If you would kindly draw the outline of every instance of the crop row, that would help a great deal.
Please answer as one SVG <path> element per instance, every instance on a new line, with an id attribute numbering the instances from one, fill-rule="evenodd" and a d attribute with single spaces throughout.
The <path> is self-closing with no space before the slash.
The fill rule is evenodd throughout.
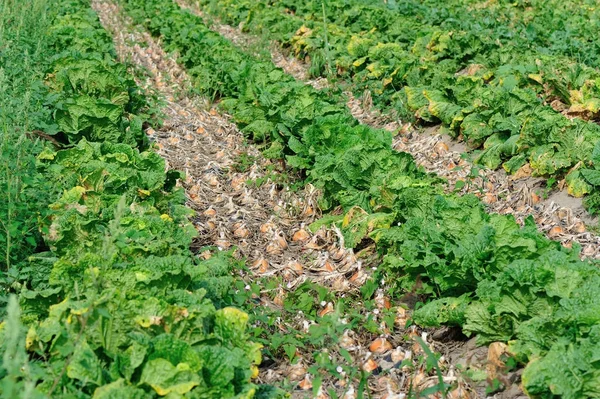
<path id="1" fill-rule="evenodd" d="M 392 150 L 390 133 L 358 124 L 334 94 L 316 90 L 295 80 L 270 63 L 258 60 L 240 50 L 204 25 L 202 19 L 165 0 L 121 0 L 129 15 L 161 40 L 169 50 L 178 52 L 180 62 L 195 79 L 196 86 L 207 95 L 216 96 L 246 134 L 256 140 L 271 140 L 271 154 L 278 152 L 291 165 L 306 171 L 307 179 L 323 191 L 323 204 L 328 207 L 341 206 L 347 212 L 344 217 L 331 216 L 326 221 L 338 221 L 349 245 L 356 245 L 366 238 L 374 239 L 385 260 L 383 266 L 386 281 L 393 281 L 396 294 L 410 289 L 428 295 L 432 301 L 414 313 L 415 320 L 424 325 L 452 324 L 461 326 L 467 334 L 477 334 L 480 342 L 509 341 L 511 350 L 518 360 L 528 364 L 523 375 L 523 385 L 530 395 L 545 397 L 555 395 L 566 398 L 598 397 L 594 387 L 599 371 L 593 363 L 580 361 L 592 353 L 599 340 L 600 272 L 595 264 L 579 261 L 579 248 L 567 249 L 541 235 L 531 219 L 522 228 L 509 216 L 487 214 L 477 197 L 444 194 L 440 180 L 419 170 L 410 155 Z"/>
<path id="2" fill-rule="evenodd" d="M 310 0 L 293 1 L 285 0 L 272 0 L 263 3 L 281 10 L 321 24 L 324 17 L 327 22 L 350 29 L 354 34 L 373 30 L 381 37 L 386 37 L 396 42 L 413 43 L 418 37 L 436 30 L 476 32 L 480 40 L 489 42 L 487 46 L 478 50 L 497 50 L 502 47 L 510 46 L 517 51 L 538 50 L 544 54 L 572 57 L 585 64 L 594 67 L 599 66 L 600 47 L 589 39 L 598 28 L 600 12 L 593 1 L 576 1 L 538 0 L 523 2 L 497 1 L 493 2 L 456 0 L 441 3 L 435 1 L 367 2 L 359 0 L 341 0 L 327 2 L 323 11 L 322 3 Z"/>
<path id="3" fill-rule="evenodd" d="M 233 4 L 229 7 L 216 7 L 214 0 L 205 0 L 198 2 L 206 10 L 254 30 L 260 27 L 264 32 L 283 33 L 286 39 L 304 24 L 312 29 L 323 29 L 323 19 L 331 26 L 334 43 L 330 43 L 329 52 L 337 52 L 336 43 L 340 35 L 346 36 L 341 44 L 347 46 L 351 35 L 368 38 L 377 43 L 395 43 L 424 54 L 423 45 L 435 45 L 429 39 L 436 36 L 448 47 L 445 52 L 436 51 L 438 59 L 456 59 L 462 68 L 472 64 L 481 64 L 491 69 L 510 63 L 511 59 L 527 64 L 544 55 L 554 56 L 556 67 L 560 68 L 577 62 L 584 65 L 597 66 L 589 61 L 597 52 L 589 37 L 597 23 L 598 12 L 590 5 L 552 0 L 543 0 L 527 6 L 511 2 L 487 2 L 483 4 L 460 1 L 452 1 L 441 4 L 432 1 L 414 2 L 410 1 L 395 5 L 349 0 L 328 2 L 323 8 L 321 2 L 305 1 L 267 0 L 250 3 L 243 2 Z M 577 88 L 582 84 L 569 77 L 562 82 L 551 83 Z M 357 60 L 340 60 L 334 55 L 337 64 L 347 70 L 347 63 Z M 314 38 L 322 51 L 325 46 Z M 594 73 L 594 69 L 582 67 L 589 73 Z M 321 43 L 324 38 L 323 32 L 319 32 Z M 563 69 L 555 71 L 559 78 Z M 284 14 L 279 19 L 275 13 Z M 263 13 L 269 17 L 263 19 Z M 516 53 L 522 56 L 515 58 Z"/>
<path id="4" fill-rule="evenodd" d="M 451 135 L 460 136 L 474 148 L 484 147 L 475 160 L 491 168 L 502 166 L 512 174 L 528 162 L 536 175 L 561 177 L 567 174 L 567 186 L 571 194 L 577 196 L 595 192 L 588 202 L 593 212 L 599 195 L 594 188 L 600 181 L 594 167 L 600 160 L 593 154 L 600 137 L 600 127 L 595 122 L 600 111 L 600 75 L 598 71 L 568 57 L 549 54 L 538 47 L 532 48 L 522 35 L 496 27 L 483 31 L 474 25 L 465 27 L 428 25 L 413 17 L 395 20 L 400 26 L 393 30 L 366 29 L 374 24 L 367 19 L 379 14 L 365 12 L 354 15 L 353 24 L 364 24 L 364 30 L 331 23 L 325 24 L 309 12 L 305 19 L 301 12 L 294 14 L 278 2 L 271 6 L 268 1 L 227 1 L 203 0 L 198 2 L 203 10 L 232 25 L 242 25 L 243 29 L 278 41 L 300 58 L 310 58 L 312 74 L 322 75 L 334 70 L 357 94 L 369 89 L 376 105 L 386 110 L 393 109 L 401 116 L 413 115 L 426 122 L 440 122 Z M 385 14 L 388 19 L 396 16 L 388 9 Z M 344 15 L 328 11 L 327 15 Z"/>
<path id="5" fill-rule="evenodd" d="M 21 320 L 14 299 L 4 324 L 1 344 L 4 361 L 0 369 L 0 392 L 7 397 L 131 398 L 186 397 L 252 398 L 259 388 L 250 381 L 261 358 L 260 345 L 249 342 L 246 330 L 247 315 L 234 307 L 216 308 L 233 283 L 229 273 L 231 259 L 224 253 L 200 262 L 189 250 L 195 230 L 188 219 L 192 210 L 184 206 L 185 198 L 182 189 L 176 187 L 179 172 L 165 172 L 165 161 L 151 149 L 142 129 L 152 109 L 123 65 L 116 62 L 113 44 L 86 0 L 61 0 L 54 3 L 52 22 L 44 37 L 49 53 L 46 78 L 40 85 L 46 93 L 44 118 L 40 120 L 55 147 L 48 144 L 37 157 L 37 168 L 51 189 L 50 215 L 41 224 L 47 251 L 34 254 L 20 272 L 19 281 L 11 287 L 18 295 Z M 29 328 L 23 343 L 18 341 L 21 322 Z"/>

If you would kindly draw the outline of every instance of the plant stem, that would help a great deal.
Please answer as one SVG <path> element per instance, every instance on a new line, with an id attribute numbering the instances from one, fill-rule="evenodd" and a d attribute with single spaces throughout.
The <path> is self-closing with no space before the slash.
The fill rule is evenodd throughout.
<path id="1" fill-rule="evenodd" d="M 327 75 L 331 74 L 332 71 L 331 64 L 328 37 L 327 24 L 325 6 L 325 2 L 324 0 L 321 2 L 322 6 L 323 25 L 324 33 L 325 49 L 325 53 L 327 64 Z"/>

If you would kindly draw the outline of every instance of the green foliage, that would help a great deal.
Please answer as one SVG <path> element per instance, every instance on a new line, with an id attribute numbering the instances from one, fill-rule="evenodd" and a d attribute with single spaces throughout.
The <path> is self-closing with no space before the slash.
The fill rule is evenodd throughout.
<path id="1" fill-rule="evenodd" d="M 97 23 L 97 18 L 92 11 L 83 9 L 79 14 L 68 14 L 60 16 L 49 30 L 53 48 L 57 53 L 48 69 L 46 84 L 49 90 L 47 102 L 52 109 L 53 128 L 50 134 L 59 134 L 59 138 L 66 143 L 76 144 L 82 137 L 92 141 L 105 141 L 125 143 L 131 146 L 143 148 L 147 146 L 147 139 L 142 130 L 142 121 L 148 116 L 143 114 L 148 106 L 132 78 L 125 70 L 125 66 L 117 63 L 107 55 L 114 54 L 111 41 L 107 34 Z"/>
<path id="2" fill-rule="evenodd" d="M 46 130 L 41 134 L 55 145 L 42 148 L 19 139 L 6 144 L 6 159 L 22 156 L 14 143 L 33 150 L 24 163 L 20 158 L 8 163 L 5 175 L 9 201 L 26 200 L 35 192 L 40 198 L 29 207 L 8 205 L 9 217 L 2 222 L 31 220 L 43 235 L 44 245 L 36 252 L 26 249 L 11 287 L 20 296 L 11 300 L 6 321 L 2 324 L 0 386 L 3 397 L 137 398 L 172 397 L 253 398 L 258 387 L 250 381 L 261 358 L 260 345 L 249 341 L 246 314 L 232 307 L 218 308 L 230 282 L 231 254 L 220 254 L 204 262 L 190 254 L 190 244 L 196 233 L 190 222 L 182 190 L 175 187 L 180 172 L 165 172 L 165 161 L 149 149 L 142 128 L 151 109 L 123 65 L 114 62 L 112 42 L 85 0 L 62 0 L 53 5 L 54 15 L 39 37 L 28 36 L 56 54 L 37 70 L 27 71 L 38 93 L 33 102 L 36 115 L 26 126 Z M 31 178 L 10 177 L 14 166 L 25 165 L 24 173 L 31 173 Z M 26 227 L 8 225 L 13 236 Z M 21 233 L 28 246 L 37 244 Z M 2 236 L 8 248 L 12 249 L 8 236 Z M 27 95 L 23 94 L 15 102 L 27 100 Z M 17 82 L 15 70 L 10 82 Z"/>
<path id="3" fill-rule="evenodd" d="M 32 131 L 48 118 L 50 112 L 43 107 L 45 92 L 42 82 L 49 55 L 48 46 L 42 39 L 53 14 L 45 1 L 24 2 L 0 1 L 0 40 L 2 48 L 0 52 L 0 142 L 0 301 L 0 313 L 3 313 L 8 296 L 19 277 L 23 262 L 39 247 L 43 247 L 43 242 L 39 229 L 39 222 L 47 217 L 51 188 L 35 168 L 35 158 L 44 146 Z M 27 139 L 28 134 L 33 140 Z"/>
<path id="4" fill-rule="evenodd" d="M 598 393 L 598 383 L 599 373 L 597 369 L 590 370 L 587 366 L 591 359 L 596 359 L 598 351 L 598 325 L 592 328 L 588 337 L 581 339 L 576 347 L 562 342 L 554 344 L 545 357 L 534 359 L 523 373 L 523 382 L 527 394 L 533 397 L 543 397 L 554 395 L 567 399 L 572 399 L 586 397 L 596 397 Z M 552 384 L 552 393 L 548 392 L 548 384 Z"/>
<path id="5" fill-rule="evenodd" d="M 25 329 L 20 320 L 20 314 L 17 300 L 15 296 L 11 296 L 8 302 L 6 318 L 0 325 L 0 347 L 2 355 L 2 363 L 0 367 L 0 397 L 4 399 L 25 398 L 45 398 L 35 387 L 36 371 L 32 370 L 25 347 Z"/>
<path id="6" fill-rule="evenodd" d="M 542 256 L 548 252 L 567 251 L 559 243 L 548 240 L 539 232 L 532 219 L 528 219 L 525 226 L 521 228 L 512 217 L 486 214 L 482 205 L 476 197 L 468 196 L 450 198 L 437 196 L 430 203 L 429 208 L 422 210 L 424 214 L 409 219 L 400 226 L 376 231 L 374 237 L 377 243 L 387 250 L 384 264 L 391 270 L 405 274 L 396 281 L 397 286 L 407 290 L 412 290 L 417 281 L 419 291 L 435 294 L 439 296 L 452 295 L 460 295 L 473 291 L 482 279 L 503 269 L 509 263 L 517 259 L 532 259 Z"/>
<path id="7" fill-rule="evenodd" d="M 568 249 L 542 236 L 531 219 L 521 226 L 510 216 L 487 214 L 477 197 L 445 194 L 439 180 L 418 169 L 410 155 L 392 151 L 390 133 L 358 125 L 338 100 L 294 81 L 272 65 L 250 57 L 204 26 L 202 20 L 170 2 L 123 0 L 124 6 L 135 20 L 180 54 L 180 62 L 188 68 L 202 91 L 216 97 L 254 140 L 277 142 L 277 150 L 292 166 L 305 170 L 309 180 L 323 191 L 323 204 L 327 209 L 341 205 L 346 217 L 332 217 L 352 245 L 374 239 L 381 254 L 385 256 L 384 270 L 386 281 L 392 281 L 399 296 L 407 290 L 427 295 L 433 301 L 416 311 L 415 319 L 427 325 L 460 324 L 466 333 L 477 334 L 481 342 L 509 341 L 511 350 L 522 363 L 531 362 L 524 375 L 524 387 L 536 396 L 596 397 L 594 381 L 597 369 L 594 363 L 579 362 L 568 380 L 552 372 L 549 365 L 562 350 L 571 360 L 590 355 L 597 320 L 598 272 L 595 264 L 579 260 L 579 248 Z M 587 162 L 598 137 L 598 127 L 581 119 L 568 119 L 541 103 L 551 95 L 564 96 L 562 81 L 552 80 L 559 61 L 540 55 L 540 63 L 531 62 L 532 53 L 524 49 L 522 56 L 503 52 L 488 65 L 459 74 L 460 69 L 497 45 L 489 37 L 462 31 L 452 35 L 443 30 L 434 29 L 414 39 L 410 47 L 376 44 L 366 49 L 355 39 L 351 52 L 368 59 L 338 65 L 338 70 L 357 68 L 352 75 L 358 81 L 367 82 L 376 95 L 404 85 L 407 102 L 424 118 L 443 121 L 451 130 L 485 146 L 480 161 L 494 167 L 508 160 L 504 167 L 513 171 L 528 161 L 539 174 L 558 174 L 580 161 Z M 324 49 L 318 23 L 284 36 L 299 56 Z M 269 349 L 294 359 L 296 347 L 306 344 L 292 335 L 273 332 L 273 321 L 266 315 L 260 328 L 267 332 Z M 223 14 L 250 30 L 268 8 L 255 7 L 247 1 L 220 7 Z M 321 293 L 308 287 L 297 290 L 284 306 L 313 316 Z M 330 25 L 325 26 L 334 58 L 345 51 L 344 29 Z M 310 339 L 320 345 L 337 336 L 335 326 L 321 325 L 310 329 Z M 294 26 L 290 18 L 277 14 L 282 22 L 265 25 L 277 35 Z M 568 64 L 565 79 L 584 79 L 591 71 Z M 554 82 L 552 94 L 542 91 L 536 71 Z M 442 93 L 436 87 L 449 87 Z"/>
<path id="8" fill-rule="evenodd" d="M 600 143 L 597 143 L 593 150 L 591 163 L 592 163 L 591 167 L 585 168 L 571 172 L 568 177 L 571 176 L 571 180 L 577 179 L 576 182 L 580 184 L 571 183 L 569 188 L 580 188 L 579 191 L 585 193 L 591 191 L 589 186 L 596 188 L 600 185 Z M 594 190 L 589 196 L 584 199 L 584 204 L 591 214 L 596 215 L 600 213 L 600 192 Z"/>
<path id="9" fill-rule="evenodd" d="M 353 0 L 322 2 L 278 0 L 241 1 L 189 0 L 223 21 L 278 42 L 299 58 L 310 57 L 312 74 L 327 76 L 323 63 L 324 55 L 357 96 L 368 90 L 377 106 L 386 110 L 392 110 L 403 117 L 413 117 L 426 122 L 440 122 L 454 136 L 460 135 L 474 148 L 484 147 L 475 161 L 493 169 L 500 167 L 513 174 L 528 161 L 537 176 L 561 177 L 581 162 L 590 164 L 594 145 L 600 141 L 600 130 L 595 122 L 598 118 L 600 101 L 599 48 L 587 39 L 595 34 L 588 21 L 591 15 L 598 19 L 598 10 L 584 2 L 535 1 L 526 9 L 518 3 L 495 2 L 476 7 L 465 1 L 407 1 L 386 4 Z M 578 179 L 568 186 L 571 193 L 581 196 L 595 189 Z"/>
<path id="10" fill-rule="evenodd" d="M 9 286 L 18 275 L 22 262 L 39 247 L 43 245 L 38 222 L 45 219 L 48 214 L 47 206 L 50 199 L 48 194 L 52 191 L 50 186 L 36 170 L 35 165 L 35 153 L 40 151 L 42 144 L 38 142 L 32 142 L 23 135 L 15 130 L 9 131 L 5 129 L 0 140 L 0 189 L 2 201 L 0 201 L 0 246 L 1 250 L 0 265 L 0 284 Z M 6 298 L 2 297 L 0 301 L 4 302 Z"/>

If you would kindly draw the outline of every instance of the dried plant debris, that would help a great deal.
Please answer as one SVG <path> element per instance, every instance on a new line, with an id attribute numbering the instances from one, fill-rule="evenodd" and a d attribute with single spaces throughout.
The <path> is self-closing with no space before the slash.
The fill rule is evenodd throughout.
<path id="1" fill-rule="evenodd" d="M 198 247 L 213 245 L 221 249 L 238 248 L 239 255 L 245 257 L 264 274 L 280 273 L 287 276 L 313 274 L 316 279 L 325 266 L 340 274 L 350 273 L 360 267 L 351 250 L 340 246 L 340 233 L 333 230 L 322 229 L 313 234 L 306 227 L 321 215 L 316 203 L 319 192 L 309 185 L 299 192 L 292 192 L 284 182 L 293 178 L 277 163 L 264 158 L 255 146 L 247 145 L 241 132 L 202 98 L 181 95 L 191 83 L 186 74 L 146 33 L 130 29 L 125 34 L 120 27 L 130 25 L 114 4 L 97 2 L 95 6 L 103 22 L 115 35 L 119 55 L 150 71 L 150 80 L 146 84 L 159 91 L 165 98 L 165 124 L 156 130 L 148 129 L 147 133 L 156 141 L 160 153 L 168 162 L 170 168 L 185 171 L 186 179 L 183 183 L 187 193 L 189 205 L 198 212 L 194 222 L 199 232 Z"/>

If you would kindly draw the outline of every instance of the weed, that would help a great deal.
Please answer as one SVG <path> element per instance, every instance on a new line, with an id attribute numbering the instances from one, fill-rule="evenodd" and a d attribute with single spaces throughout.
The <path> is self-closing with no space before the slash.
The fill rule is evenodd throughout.
<path id="1" fill-rule="evenodd" d="M 232 168 L 235 172 L 244 173 L 249 171 L 252 166 L 257 160 L 257 158 L 248 154 L 247 152 L 242 152 L 238 157 L 235 162 L 232 166 Z"/>
<path id="2" fill-rule="evenodd" d="M 45 126 L 49 118 L 49 112 L 43 106 L 46 94 L 44 89 L 39 84 L 45 72 L 49 52 L 42 39 L 50 17 L 47 10 L 48 4 L 40 0 L 25 2 L 2 0 L 0 4 L 0 85 L 0 174 L 0 282 L 4 289 L 0 296 L 0 303 L 7 301 L 6 293 L 11 290 L 11 285 L 19 279 L 19 265 L 39 247 L 43 245 L 39 228 L 39 221 L 45 219 L 48 213 L 47 206 L 50 202 L 52 190 L 36 170 L 36 155 L 41 152 L 44 143 L 26 138 L 28 132 Z"/>

